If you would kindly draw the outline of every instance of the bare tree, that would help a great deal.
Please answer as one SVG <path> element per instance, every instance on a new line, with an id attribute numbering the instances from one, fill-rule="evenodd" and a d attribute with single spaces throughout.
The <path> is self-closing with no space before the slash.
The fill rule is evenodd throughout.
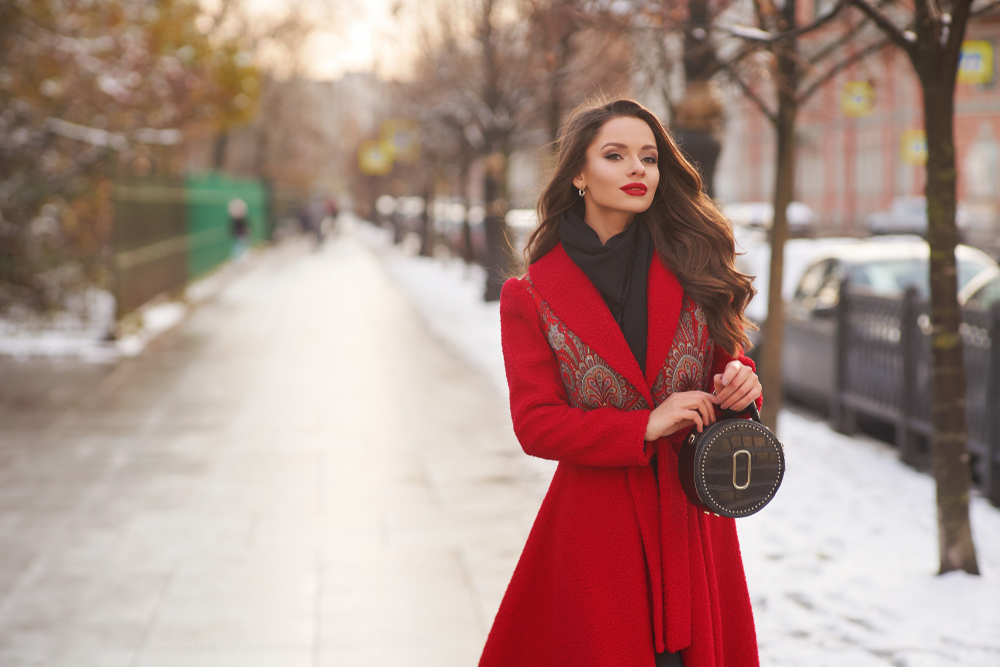
<path id="1" fill-rule="evenodd" d="M 847 12 L 843 0 L 809 24 L 799 26 L 797 0 L 785 0 L 779 9 L 769 0 L 755 0 L 753 7 L 757 26 L 747 26 L 736 23 L 715 26 L 715 30 L 735 39 L 717 60 L 718 65 L 772 124 L 776 137 L 776 164 L 773 197 L 773 220 L 770 231 L 771 256 L 769 270 L 768 317 L 764 324 L 763 347 L 758 370 L 767 401 L 761 418 L 774 430 L 783 401 L 783 379 L 784 305 L 781 293 L 783 278 L 785 243 L 788 237 L 787 209 L 795 192 L 796 122 L 799 111 L 810 98 L 849 66 L 884 48 L 888 42 L 870 27 L 870 21 Z M 768 92 L 777 100 L 769 103 Z"/>
<path id="2" fill-rule="evenodd" d="M 711 1 L 707 0 L 655 0 L 644 4 L 644 11 L 631 24 L 631 30 L 641 42 L 650 46 L 649 53 L 640 65 L 646 72 L 648 85 L 657 87 L 664 105 L 669 113 L 671 128 L 680 146 L 701 170 L 706 193 L 714 198 L 714 176 L 716 164 L 721 151 L 721 134 L 724 118 L 724 104 L 715 80 L 720 69 L 715 41 L 712 37 L 713 28 L 731 8 L 730 0 Z"/>
<path id="3" fill-rule="evenodd" d="M 927 177 L 925 191 L 927 201 L 933 363 L 932 368 L 932 466 L 936 485 L 939 537 L 940 573 L 958 570 L 978 574 L 978 567 L 970 524 L 968 503 L 970 475 L 966 419 L 966 381 L 961 330 L 962 316 L 957 296 L 955 248 L 958 242 L 956 223 L 956 170 L 954 132 L 954 98 L 961 47 L 968 22 L 973 13 L 973 0 L 918 0 L 911 5 L 874 3 L 863 0 L 848 1 L 877 26 L 891 43 L 906 54 L 920 82 L 927 144 Z M 997 3 L 989 2 L 980 11 L 996 9 Z"/>
<path id="4" fill-rule="evenodd" d="M 498 300 L 501 285 L 512 267 L 504 214 L 509 206 L 508 173 L 511 154 L 535 133 L 532 113 L 535 106 L 533 89 L 527 84 L 530 52 L 525 23 L 517 20 L 516 5 L 498 0 L 457 0 L 439 4 L 435 25 L 427 31 L 425 54 L 419 66 L 413 88 L 419 94 L 411 95 L 414 116 L 420 119 L 425 135 L 450 138 L 443 144 L 452 146 L 449 159 L 459 159 L 465 174 L 473 162 L 472 155 L 484 166 L 484 205 L 487 213 L 484 222 L 488 250 L 485 299 Z"/>
<path id="5" fill-rule="evenodd" d="M 529 26 L 529 45 L 531 49 L 528 86 L 533 86 L 537 118 L 544 123 L 550 142 L 556 140 L 561 122 L 567 113 L 589 95 L 599 91 L 610 94 L 625 92 L 631 88 L 630 73 L 633 54 L 620 17 L 601 4 L 582 0 L 522 0 L 522 11 Z"/>
<path id="6" fill-rule="evenodd" d="M 304 146 L 314 145 L 322 136 L 315 124 L 305 78 L 307 62 L 305 46 L 315 31 L 332 26 L 336 7 L 330 2 L 315 3 L 298 0 L 284 4 L 282 10 L 272 13 L 250 12 L 245 4 L 226 0 L 212 17 L 211 38 L 238 40 L 244 53 L 248 54 L 261 72 L 256 90 L 259 100 L 252 117 L 218 124 L 211 163 L 216 170 L 227 169 L 227 151 L 233 133 L 240 133 L 248 128 L 252 130 L 254 147 L 249 173 L 270 183 L 280 179 L 301 186 L 302 182 L 308 182 L 310 176 L 298 172 L 309 167 L 301 154 Z"/>

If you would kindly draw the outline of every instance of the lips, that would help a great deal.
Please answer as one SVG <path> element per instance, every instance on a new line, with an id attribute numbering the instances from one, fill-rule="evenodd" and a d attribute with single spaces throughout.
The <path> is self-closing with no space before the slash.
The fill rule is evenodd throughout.
<path id="1" fill-rule="evenodd" d="M 633 196 L 644 196 L 647 192 L 647 187 L 645 184 L 636 182 L 628 184 L 622 187 L 621 190 L 627 194 Z"/>

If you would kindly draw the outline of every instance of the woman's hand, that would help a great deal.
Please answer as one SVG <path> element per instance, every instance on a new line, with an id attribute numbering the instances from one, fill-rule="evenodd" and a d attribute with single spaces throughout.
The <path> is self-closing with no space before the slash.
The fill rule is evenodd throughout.
<path id="1" fill-rule="evenodd" d="M 714 375 L 715 395 L 715 401 L 721 408 L 739 412 L 745 409 L 761 395 L 761 385 L 758 378 L 751 368 L 737 360 L 728 363 L 723 374 Z"/>
<path id="2" fill-rule="evenodd" d="M 672 393 L 667 399 L 652 411 L 646 428 L 645 441 L 651 441 L 695 426 L 700 433 L 705 426 L 715 422 L 715 397 L 706 392 L 698 391 Z"/>

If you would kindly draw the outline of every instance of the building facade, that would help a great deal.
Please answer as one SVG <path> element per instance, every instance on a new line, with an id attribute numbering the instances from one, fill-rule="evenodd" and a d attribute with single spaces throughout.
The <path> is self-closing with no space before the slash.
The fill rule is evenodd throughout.
<path id="1" fill-rule="evenodd" d="M 919 83 L 905 54 L 889 46 L 845 70 L 810 99 L 798 117 L 795 199 L 811 206 L 817 213 L 821 233 L 855 235 L 867 233 L 866 216 L 892 207 L 894 198 L 923 195 L 925 181 L 922 101 Z M 967 30 L 963 78 L 974 82 L 958 83 L 956 94 L 955 138 L 958 176 L 958 198 L 968 223 L 967 239 L 995 253 L 1000 252 L 998 216 L 1000 212 L 1000 86 L 995 68 L 996 50 L 1000 45 L 1000 20 L 993 18 L 974 21 Z M 736 90 L 730 90 L 726 132 L 717 182 L 719 198 L 727 202 L 772 200 L 776 143 L 772 126 L 760 111 Z"/>

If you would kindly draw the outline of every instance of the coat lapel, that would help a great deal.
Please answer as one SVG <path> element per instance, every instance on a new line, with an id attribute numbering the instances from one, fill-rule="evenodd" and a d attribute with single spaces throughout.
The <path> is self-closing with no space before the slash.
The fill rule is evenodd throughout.
<path id="1" fill-rule="evenodd" d="M 654 253 L 648 276 L 647 297 L 647 348 L 645 378 L 647 386 L 652 387 L 658 373 L 664 364 L 673 342 L 681 310 L 683 298 L 683 290 L 674 273 L 665 267 L 658 253 Z"/>
<path id="2" fill-rule="evenodd" d="M 622 333 L 597 289 L 578 266 L 571 260 L 560 242 L 543 257 L 530 266 L 529 275 L 537 290 L 559 318 L 585 343 L 640 392 L 648 403 L 652 405 L 651 395 L 638 364 Z"/>

